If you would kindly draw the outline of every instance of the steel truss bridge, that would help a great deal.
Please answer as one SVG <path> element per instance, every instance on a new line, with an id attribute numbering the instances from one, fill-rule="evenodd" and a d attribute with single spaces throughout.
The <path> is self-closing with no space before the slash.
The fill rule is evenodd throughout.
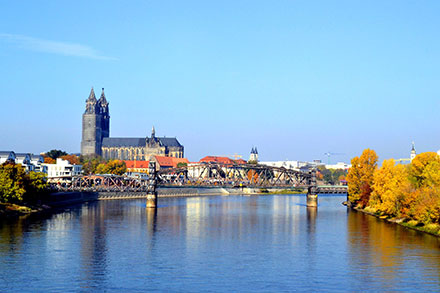
<path id="1" fill-rule="evenodd" d="M 306 188 L 310 186 L 313 175 L 313 171 L 309 172 L 303 172 L 289 169 L 256 164 L 240 164 L 202 163 L 200 164 L 176 168 L 163 169 L 155 172 L 155 179 L 158 187 L 169 186 L 198 186 L 202 187 L 209 186 L 238 187 L 291 187 Z M 147 179 L 135 178 L 125 176 L 109 175 L 80 175 L 71 177 L 57 177 L 51 179 L 51 184 L 54 189 L 66 191 L 70 190 L 75 191 L 91 190 L 102 191 L 148 191 L 148 183 L 152 178 Z"/>

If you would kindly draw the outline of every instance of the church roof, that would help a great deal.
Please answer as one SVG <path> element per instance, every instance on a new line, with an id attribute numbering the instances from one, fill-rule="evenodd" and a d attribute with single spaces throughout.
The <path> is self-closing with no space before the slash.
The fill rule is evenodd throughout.
<path id="1" fill-rule="evenodd" d="M 162 145 L 170 147 L 180 147 L 181 145 L 176 138 L 166 137 L 158 137 L 158 138 L 162 144 Z"/>
<path id="2" fill-rule="evenodd" d="M 105 147 L 144 147 L 146 144 L 146 138 L 125 138 L 105 137 L 102 142 L 102 146 Z M 160 137 L 156 138 L 160 141 L 161 145 L 168 147 L 181 147 L 181 145 L 176 138 L 162 137 Z"/>

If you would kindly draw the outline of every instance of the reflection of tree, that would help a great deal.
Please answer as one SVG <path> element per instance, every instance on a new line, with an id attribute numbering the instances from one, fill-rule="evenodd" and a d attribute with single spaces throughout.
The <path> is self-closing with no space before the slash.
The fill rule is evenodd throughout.
<path id="1" fill-rule="evenodd" d="M 417 256 L 418 260 L 424 261 L 426 265 L 417 265 L 417 271 L 423 271 L 423 267 L 426 266 L 430 268 L 431 272 L 440 272 L 440 264 L 438 257 L 432 257 L 431 250 L 434 250 L 438 255 L 438 250 L 439 240 L 429 235 L 424 235 L 420 233 L 355 211 L 349 211 L 347 224 L 349 248 L 349 272 L 361 282 L 366 288 L 387 290 L 400 287 L 400 283 L 402 276 L 398 274 L 411 265 L 407 263 L 413 259 L 414 248 L 418 248 Z M 412 278 L 416 276 L 403 276 L 408 278 Z"/>

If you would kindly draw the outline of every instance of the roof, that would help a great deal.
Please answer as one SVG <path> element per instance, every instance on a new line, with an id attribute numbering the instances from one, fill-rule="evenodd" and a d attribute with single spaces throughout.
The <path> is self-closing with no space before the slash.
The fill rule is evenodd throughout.
<path id="1" fill-rule="evenodd" d="M 176 168 L 178 164 L 181 163 L 189 164 L 189 160 L 186 158 L 174 158 L 173 156 L 173 162 L 175 165 Z"/>
<path id="2" fill-rule="evenodd" d="M 181 145 L 178 141 L 177 138 L 165 137 L 158 137 L 163 146 L 174 147 L 181 147 Z"/>
<path id="3" fill-rule="evenodd" d="M 173 162 L 172 157 L 156 156 L 154 156 L 156 160 L 157 163 L 162 167 L 173 167 Z"/>
<path id="4" fill-rule="evenodd" d="M 241 165 L 242 164 L 247 164 L 247 161 L 246 161 L 242 159 L 238 159 L 234 161 L 236 162 L 236 163 Z"/>
<path id="5" fill-rule="evenodd" d="M 239 165 L 243 164 L 247 164 L 247 162 L 245 160 L 241 159 L 233 160 L 228 157 L 210 156 L 207 156 L 203 158 L 198 162 L 212 163 L 231 164 L 239 164 Z"/>
<path id="6" fill-rule="evenodd" d="M 179 163 L 184 163 L 188 164 L 189 162 L 189 160 L 185 158 L 166 157 L 164 156 L 154 156 L 156 160 L 157 163 L 162 167 L 171 167 L 176 168 Z"/>
<path id="7" fill-rule="evenodd" d="M 148 168 L 149 166 L 149 161 L 139 161 L 125 160 L 126 167 L 131 169 L 134 168 Z"/>
<path id="8" fill-rule="evenodd" d="M 121 138 L 109 137 L 105 137 L 102 142 L 102 146 L 105 147 L 145 147 L 146 145 L 146 139 L 148 138 Z M 158 137 L 158 138 L 162 146 L 171 147 L 181 147 L 181 145 L 176 138 L 162 137 Z"/>
<path id="9" fill-rule="evenodd" d="M 15 160 L 16 156 L 14 152 L 12 151 L 0 151 L 0 157 L 6 157 L 9 161 L 9 159 L 11 160 Z"/>
<path id="10" fill-rule="evenodd" d="M 233 164 L 234 162 L 233 160 L 227 157 L 208 156 L 207 156 L 200 160 L 200 162 L 213 163 L 214 163 Z"/>

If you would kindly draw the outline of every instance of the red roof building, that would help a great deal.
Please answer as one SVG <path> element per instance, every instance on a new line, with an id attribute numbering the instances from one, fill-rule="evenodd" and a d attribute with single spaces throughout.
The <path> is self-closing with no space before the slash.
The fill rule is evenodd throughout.
<path id="1" fill-rule="evenodd" d="M 133 172 L 148 173 L 148 171 L 149 161 L 142 161 L 126 160 L 123 162 L 125 162 L 127 169 L 128 172 Z"/>
<path id="2" fill-rule="evenodd" d="M 213 163 L 217 163 L 230 165 L 237 164 L 246 164 L 246 161 L 241 159 L 235 160 L 233 160 L 227 157 L 209 156 L 207 156 L 203 158 L 198 162 Z"/>
<path id="3" fill-rule="evenodd" d="M 153 156 L 154 160 L 157 164 L 157 169 L 174 168 L 176 168 L 179 163 L 189 164 L 187 163 L 189 163 L 188 159 L 184 158 L 167 157 L 163 156 Z"/>

